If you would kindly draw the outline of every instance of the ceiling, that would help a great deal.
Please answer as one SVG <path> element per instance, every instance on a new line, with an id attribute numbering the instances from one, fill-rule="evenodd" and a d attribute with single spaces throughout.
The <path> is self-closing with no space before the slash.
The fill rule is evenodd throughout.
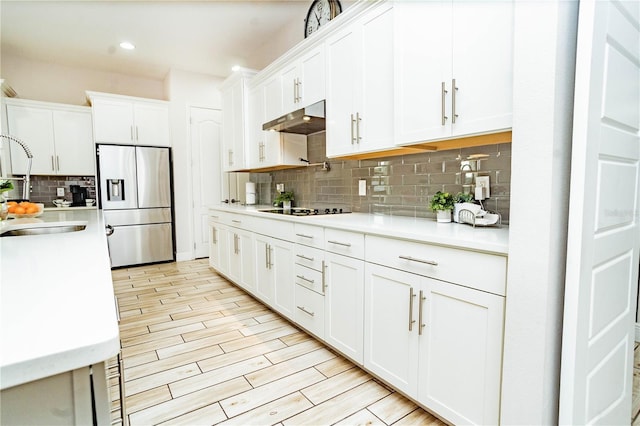
<path id="1" fill-rule="evenodd" d="M 285 28 L 299 22 L 300 40 L 292 40 L 291 47 L 303 38 L 303 22 L 312 0 L 196 1 L 104 1 L 84 0 L 64 1 L 0 0 L 1 33 L 0 48 L 3 53 L 62 65 L 114 72 L 126 70 L 127 74 L 162 80 L 171 68 L 225 77 L 230 74 L 232 65 L 237 64 L 246 67 L 260 69 L 267 65 L 259 52 Z M 132 52 L 120 48 L 119 43 L 126 39 L 137 46 Z"/>

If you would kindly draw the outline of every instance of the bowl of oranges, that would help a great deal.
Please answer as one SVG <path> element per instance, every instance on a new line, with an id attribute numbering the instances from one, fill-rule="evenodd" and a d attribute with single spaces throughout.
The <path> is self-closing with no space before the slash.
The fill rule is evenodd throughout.
<path id="1" fill-rule="evenodd" d="M 8 217 L 19 218 L 31 218 L 39 216 L 43 213 L 44 207 L 43 203 L 34 203 L 26 201 L 18 202 L 12 201 L 7 202 L 8 212 Z"/>

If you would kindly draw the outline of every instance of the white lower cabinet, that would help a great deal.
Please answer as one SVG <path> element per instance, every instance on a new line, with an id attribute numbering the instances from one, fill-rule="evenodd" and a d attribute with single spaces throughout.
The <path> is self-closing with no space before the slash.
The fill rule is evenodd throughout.
<path id="1" fill-rule="evenodd" d="M 291 319 L 294 318 L 295 297 L 294 292 L 294 243 L 269 237 L 256 233 L 254 242 L 256 285 L 255 291 L 257 296 L 270 305 L 283 315 Z"/>
<path id="2" fill-rule="evenodd" d="M 228 274 L 229 278 L 247 290 L 253 292 L 255 288 L 255 283 L 253 253 L 253 233 L 248 231 L 229 227 L 227 235 L 227 244 L 229 256 L 229 267 Z"/>
<path id="3" fill-rule="evenodd" d="M 210 265 L 262 300 L 266 304 L 420 404 L 453 424 L 499 424 L 506 270 L 507 257 L 371 235 L 340 229 L 239 215 L 216 211 L 210 217 Z M 474 277 L 458 270 L 471 270 L 484 267 L 482 274 Z M 268 232 L 279 237 L 266 236 L 260 232 Z"/>
<path id="4" fill-rule="evenodd" d="M 499 424 L 499 419 L 504 297 L 374 264 L 367 263 L 365 269 L 364 366 L 426 407 L 455 424 Z"/>
<path id="5" fill-rule="evenodd" d="M 362 260 L 327 252 L 325 256 L 325 289 L 324 338 L 328 344 L 334 347 L 353 360 L 362 365 L 363 359 L 364 301 L 364 261 Z"/>

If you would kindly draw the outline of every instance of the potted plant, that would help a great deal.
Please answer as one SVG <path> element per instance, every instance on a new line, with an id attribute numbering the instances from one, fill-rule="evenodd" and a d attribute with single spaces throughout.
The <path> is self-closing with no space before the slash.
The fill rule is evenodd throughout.
<path id="1" fill-rule="evenodd" d="M 451 212 L 454 207 L 454 197 L 450 193 L 438 191 L 434 195 L 431 200 L 430 206 L 432 211 L 436 212 L 436 216 L 437 222 L 451 222 Z"/>
<path id="2" fill-rule="evenodd" d="M 279 193 L 275 200 L 274 200 L 273 204 L 276 208 L 281 206 L 285 209 L 291 209 L 292 203 L 294 199 L 294 195 L 293 191 L 286 191 Z"/>
<path id="3" fill-rule="evenodd" d="M 459 213 L 462 203 L 471 202 L 475 199 L 472 193 L 466 193 L 458 192 L 454 197 L 453 222 L 459 223 Z"/>
<path id="4" fill-rule="evenodd" d="M 5 193 L 15 188 L 10 180 L 0 180 L 0 220 L 5 220 L 8 215 L 8 210 L 7 203 L 5 197 Z"/>

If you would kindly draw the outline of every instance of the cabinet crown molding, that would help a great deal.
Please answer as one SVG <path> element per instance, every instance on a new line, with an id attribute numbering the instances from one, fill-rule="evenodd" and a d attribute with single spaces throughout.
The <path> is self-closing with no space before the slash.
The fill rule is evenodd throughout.
<path id="1" fill-rule="evenodd" d="M 388 0 L 374 0 L 372 1 L 360 0 L 342 12 L 338 16 L 322 26 L 320 30 L 309 37 L 301 41 L 255 75 L 251 82 L 251 86 L 255 86 L 267 80 L 301 55 L 315 47 L 322 44 L 338 30 L 349 25 L 356 20 L 366 12 L 375 7 L 388 3 Z"/>
<path id="2" fill-rule="evenodd" d="M 86 106 L 67 104 L 49 102 L 45 101 L 41 101 L 18 98 L 2 98 L 2 102 L 6 105 L 27 106 L 37 108 L 41 108 L 61 110 L 66 110 L 82 112 L 90 112 L 90 107 Z"/>
<path id="3" fill-rule="evenodd" d="M 133 102 L 137 102 L 156 103 L 162 105 L 166 105 L 170 102 L 166 100 L 162 100 L 147 98 L 136 97 L 125 95 L 99 92 L 89 91 L 85 91 L 86 97 L 90 106 L 95 98 L 108 99 L 114 99 L 125 101 Z"/>

